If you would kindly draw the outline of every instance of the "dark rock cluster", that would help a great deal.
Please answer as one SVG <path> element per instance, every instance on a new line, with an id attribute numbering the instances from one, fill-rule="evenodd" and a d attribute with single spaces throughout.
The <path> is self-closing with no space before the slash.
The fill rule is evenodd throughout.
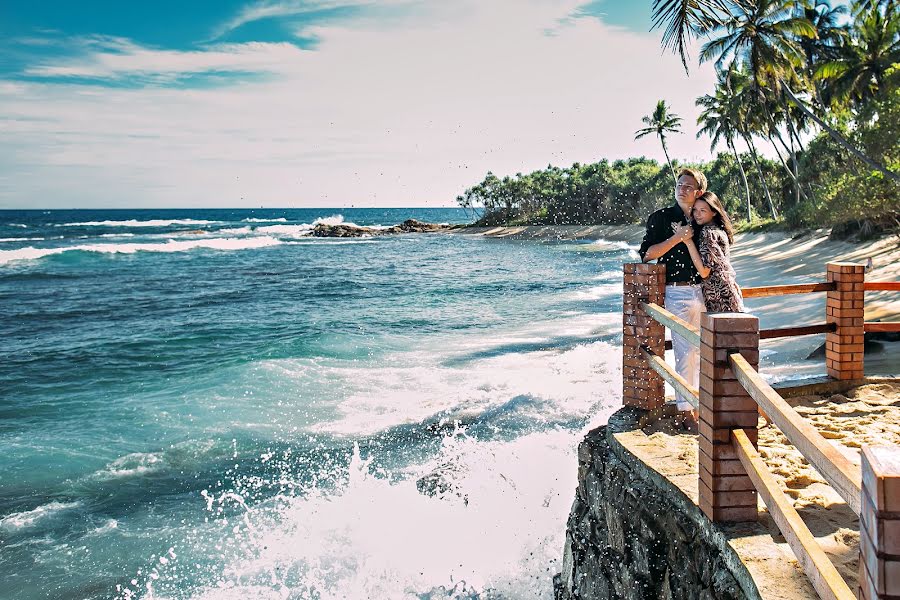
<path id="1" fill-rule="evenodd" d="M 314 237 L 367 237 L 403 233 L 415 233 L 445 231 L 454 228 L 450 225 L 427 223 L 412 219 L 408 219 L 402 223 L 388 228 L 379 228 L 365 227 L 347 224 L 340 224 L 332 225 L 319 223 L 315 227 L 310 234 Z"/>
<path id="2" fill-rule="evenodd" d="M 607 427 L 601 427 L 589 433 L 579 448 L 579 482 L 567 526 L 562 572 L 554 578 L 556 600 L 616 599 L 645 600 L 743 599 L 748 598 L 722 558 L 722 540 L 713 540 L 698 508 L 673 488 L 670 493 L 646 477 L 648 469 L 629 463 L 611 447 Z"/>

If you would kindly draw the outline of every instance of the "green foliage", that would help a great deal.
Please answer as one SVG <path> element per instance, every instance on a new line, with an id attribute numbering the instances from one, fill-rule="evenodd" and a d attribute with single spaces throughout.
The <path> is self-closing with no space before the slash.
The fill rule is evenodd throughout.
<path id="1" fill-rule="evenodd" d="M 606 160 L 584 165 L 577 163 L 568 168 L 549 166 L 543 170 L 501 179 L 489 172 L 483 181 L 465 191 L 456 201 L 465 208 L 483 208 L 484 214 L 476 224 L 484 226 L 535 224 L 622 224 L 643 222 L 649 213 L 674 201 L 672 178 L 666 165 L 642 157 L 610 162 Z M 737 218 L 744 218 L 742 180 L 736 160 L 729 154 L 720 154 L 713 162 L 691 165 L 707 173 L 711 188 L 726 202 L 726 209 Z M 783 176 L 774 162 L 762 159 L 762 168 L 767 177 L 784 187 Z M 762 210 L 764 201 L 759 183 L 750 182 L 755 209 Z M 746 168 L 750 160 L 748 156 L 741 156 Z"/>

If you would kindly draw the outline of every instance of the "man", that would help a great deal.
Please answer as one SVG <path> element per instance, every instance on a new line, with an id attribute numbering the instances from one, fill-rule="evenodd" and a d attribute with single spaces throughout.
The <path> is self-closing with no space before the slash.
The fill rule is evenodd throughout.
<path id="1" fill-rule="evenodd" d="M 639 252 L 643 262 L 654 260 L 666 266 L 665 309 L 694 325 L 699 326 L 700 314 L 706 310 L 700 283 L 701 279 L 694 265 L 684 241 L 694 235 L 691 223 L 691 212 L 695 201 L 707 190 L 707 179 L 699 170 L 684 168 L 679 172 L 675 189 L 675 204 L 652 213 L 647 220 L 646 231 Z M 699 351 L 678 334 L 671 332 L 677 372 L 695 389 L 699 380 Z M 696 427 L 696 413 L 687 398 L 676 392 L 676 404 L 680 413 L 680 421 L 689 427 Z"/>

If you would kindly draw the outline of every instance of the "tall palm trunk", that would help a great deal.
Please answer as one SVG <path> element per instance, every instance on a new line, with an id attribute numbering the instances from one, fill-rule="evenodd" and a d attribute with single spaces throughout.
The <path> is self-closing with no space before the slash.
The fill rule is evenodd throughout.
<path id="1" fill-rule="evenodd" d="M 894 173 L 864 154 L 853 146 L 838 132 L 831 127 L 823 120 L 817 116 L 804 105 L 784 82 L 781 82 L 785 92 L 789 97 L 800 109 L 805 114 L 815 122 L 833 138 L 836 142 L 871 168 L 880 171 L 894 181 L 900 181 L 900 174 Z"/>
<path id="2" fill-rule="evenodd" d="M 788 165 L 787 161 L 775 142 L 775 136 L 770 135 L 769 140 L 782 166 L 793 182 L 793 186 L 795 198 L 795 204 L 799 204 L 801 194 L 806 200 L 807 198 L 805 193 L 800 188 L 799 182 L 796 174 L 792 167 Z M 792 150 L 787 147 L 783 139 L 779 134 L 778 138 L 789 157 L 793 157 Z"/>
<path id="3" fill-rule="evenodd" d="M 799 181 L 799 152 L 803 150 L 803 146 L 796 128 L 791 118 L 790 110 L 785 93 L 779 94 L 785 112 L 785 116 L 788 128 L 789 140 L 791 143 L 791 155 L 794 177 L 796 182 L 797 192 L 796 200 L 799 205 L 799 197 L 801 193 L 808 202 L 810 198 L 806 193 L 801 191 L 802 187 Z"/>
<path id="4" fill-rule="evenodd" d="M 770 191 L 760 165 L 755 147 L 751 139 L 747 133 L 741 131 L 741 134 L 750 151 L 759 178 L 768 202 L 770 209 L 774 215 L 774 204 L 771 197 Z"/>
<path id="5" fill-rule="evenodd" d="M 793 182 L 795 201 L 795 205 L 800 203 L 801 190 L 797 175 L 787 163 L 779 151 L 772 136 L 776 137 L 790 157 L 792 153 L 790 149 L 785 142 L 764 99 L 762 99 L 762 103 L 763 111 L 767 119 L 769 127 L 769 139 L 779 158 L 779 160 Z"/>
<path id="6" fill-rule="evenodd" d="M 746 198 L 747 216 L 748 223 L 752 221 L 751 204 L 751 200 L 748 180 L 740 158 L 738 154 L 731 138 L 727 137 L 726 139 L 728 147 L 731 149 L 734 155 L 741 174 L 744 186 Z"/>
<path id="7" fill-rule="evenodd" d="M 660 134 L 660 139 L 663 150 L 671 173 L 674 181 L 677 185 L 677 178 L 671 161 L 668 154 L 664 135 Z"/>

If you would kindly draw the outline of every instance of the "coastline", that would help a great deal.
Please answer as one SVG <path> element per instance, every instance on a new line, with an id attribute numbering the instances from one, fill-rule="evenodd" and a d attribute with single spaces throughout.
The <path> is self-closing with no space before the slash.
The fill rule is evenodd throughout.
<path id="1" fill-rule="evenodd" d="M 863 242 L 853 242 L 829 239 L 827 228 L 799 234 L 785 232 L 737 233 L 732 252 L 732 261 L 741 287 L 811 283 L 824 281 L 825 263 L 837 261 L 865 262 L 872 258 L 873 268 L 866 276 L 871 281 L 900 281 L 900 236 L 890 235 Z M 595 225 L 591 226 L 548 226 L 470 227 L 453 230 L 452 234 L 520 241 L 594 241 L 625 242 L 636 251 L 644 232 L 643 225 L 608 226 Z M 773 328 L 824 322 L 825 294 L 798 294 L 745 300 L 748 312 L 759 315 L 761 328 Z M 762 341 L 763 355 L 777 355 L 777 365 L 766 360 L 765 371 L 777 380 L 814 377 L 824 374 L 824 359 L 804 360 L 824 343 L 824 335 L 815 335 Z M 866 374 L 892 376 L 900 374 L 900 342 L 879 342 L 882 347 L 878 352 L 866 352 Z M 895 292 L 870 292 L 866 295 L 865 320 L 900 321 L 900 296 Z"/>

